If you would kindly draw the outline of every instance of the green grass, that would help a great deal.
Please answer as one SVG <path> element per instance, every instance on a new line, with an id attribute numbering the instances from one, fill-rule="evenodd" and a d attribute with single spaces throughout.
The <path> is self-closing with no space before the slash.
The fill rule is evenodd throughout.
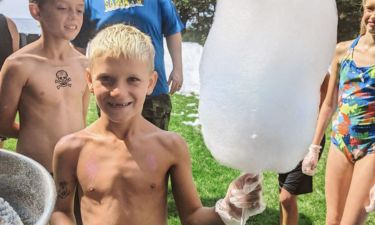
<path id="1" fill-rule="evenodd" d="M 205 206 L 213 206 L 217 200 L 224 197 L 227 187 L 232 180 L 239 175 L 239 171 L 224 167 L 218 164 L 212 157 L 210 153 L 205 146 L 201 135 L 199 126 L 184 125 L 183 121 L 189 121 L 193 122 L 196 118 L 187 115 L 197 115 L 198 100 L 196 96 L 188 96 L 174 95 L 172 100 L 173 104 L 173 111 L 169 129 L 182 135 L 188 143 L 192 160 L 193 177 L 202 201 Z M 300 215 L 300 225 L 325 225 L 325 202 L 324 185 L 325 167 L 328 148 L 330 143 L 328 137 L 325 149 L 318 167 L 318 171 L 314 178 L 314 192 L 310 194 L 300 196 L 298 199 L 298 204 Z M 249 219 L 247 225 L 277 225 L 279 220 L 278 187 L 277 174 L 270 172 L 265 172 L 264 177 L 263 188 L 264 196 L 267 206 L 265 212 Z M 169 189 L 168 206 L 169 210 L 168 225 L 180 225 L 172 194 Z M 92 123 L 97 117 L 95 104 L 93 99 L 91 99 L 88 115 L 88 124 Z M 5 149 L 15 149 L 16 140 L 12 139 L 6 142 Z M 373 213 L 368 219 L 367 225 L 375 225 L 375 216 Z"/>
<path id="2" fill-rule="evenodd" d="M 213 206 L 217 200 L 224 197 L 227 187 L 232 180 L 239 175 L 238 171 L 221 166 L 214 160 L 209 151 L 205 146 L 200 131 L 200 127 L 185 125 L 182 121 L 193 121 L 196 119 L 187 116 L 190 114 L 197 114 L 198 99 L 195 96 L 187 97 L 179 95 L 175 95 L 172 100 L 173 104 L 173 113 L 169 129 L 182 135 L 188 143 L 192 159 L 193 177 L 204 206 Z M 300 213 L 299 225 L 325 225 L 325 213 L 326 209 L 324 187 L 325 167 L 328 149 L 330 144 L 329 135 L 327 139 L 326 146 L 319 164 L 317 173 L 314 177 L 314 193 L 299 196 L 298 201 L 299 215 Z M 265 212 L 249 219 L 247 225 L 275 225 L 279 224 L 278 184 L 277 174 L 270 172 L 265 172 L 263 186 L 264 198 L 267 204 L 267 208 Z M 168 200 L 169 210 L 169 225 L 180 225 L 177 213 L 171 193 Z M 375 225 L 375 214 L 368 217 L 367 225 Z"/>

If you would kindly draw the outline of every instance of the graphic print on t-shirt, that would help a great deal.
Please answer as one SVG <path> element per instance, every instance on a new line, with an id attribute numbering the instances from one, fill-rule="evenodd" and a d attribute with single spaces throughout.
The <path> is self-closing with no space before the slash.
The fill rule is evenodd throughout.
<path id="1" fill-rule="evenodd" d="M 104 0 L 105 6 L 105 10 L 106 12 L 111 11 L 118 9 L 125 9 L 138 6 L 143 6 L 144 0 Z"/>

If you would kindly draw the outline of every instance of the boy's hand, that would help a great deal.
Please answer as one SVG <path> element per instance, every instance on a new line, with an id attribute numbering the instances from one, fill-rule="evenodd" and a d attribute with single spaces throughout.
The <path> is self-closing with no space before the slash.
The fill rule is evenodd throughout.
<path id="1" fill-rule="evenodd" d="M 316 173 L 317 164 L 319 159 L 319 155 L 321 147 L 322 146 L 310 144 L 309 150 L 302 163 L 302 172 L 307 175 L 312 176 Z"/>
<path id="2" fill-rule="evenodd" d="M 365 211 L 369 213 L 371 212 L 375 212 L 375 183 L 370 192 L 370 204 L 364 208 L 367 210 Z"/>
<path id="3" fill-rule="evenodd" d="M 170 87 L 170 94 L 173 95 L 173 94 L 181 89 L 183 82 L 183 78 L 182 71 L 173 69 L 170 75 L 168 80 L 168 84 Z"/>
<path id="4" fill-rule="evenodd" d="M 215 207 L 215 211 L 219 214 L 225 224 L 239 224 L 241 220 L 242 210 L 246 210 L 244 211 L 245 221 L 251 216 L 261 213 L 265 209 L 265 205 L 262 199 L 261 185 L 262 179 L 261 175 L 244 174 L 232 182 L 229 187 L 225 198 L 218 201 Z"/>

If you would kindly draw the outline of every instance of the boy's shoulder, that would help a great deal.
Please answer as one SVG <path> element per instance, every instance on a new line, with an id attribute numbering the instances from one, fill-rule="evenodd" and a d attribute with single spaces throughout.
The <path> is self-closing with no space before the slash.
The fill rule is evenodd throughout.
<path id="1" fill-rule="evenodd" d="M 58 154 L 71 154 L 78 153 L 83 149 L 86 144 L 93 137 L 84 129 L 82 130 L 78 131 L 67 135 L 62 137 L 57 143 L 55 147 L 55 153 Z"/>
<path id="2" fill-rule="evenodd" d="M 40 49 L 41 48 L 39 44 L 34 42 L 20 49 L 8 57 L 6 61 L 9 67 L 13 68 L 17 68 L 19 67 L 23 68 L 28 71 L 31 69 L 36 69 L 42 67 L 43 65 L 47 65 L 51 64 L 46 56 L 44 56 Z M 82 68 L 86 68 L 88 65 L 88 60 L 86 56 L 82 54 L 77 50 L 73 47 L 71 47 L 71 51 L 69 55 L 69 61 L 72 64 L 79 64 Z"/>
<path id="3" fill-rule="evenodd" d="M 164 150 L 172 154 L 172 155 L 181 154 L 185 154 L 188 148 L 187 149 L 187 144 L 183 137 L 176 133 L 171 131 L 167 131 L 157 128 L 159 129 L 156 129 L 152 132 L 150 132 L 143 137 L 145 141 L 149 140 L 153 140 L 157 142 L 160 146 L 162 146 Z"/>

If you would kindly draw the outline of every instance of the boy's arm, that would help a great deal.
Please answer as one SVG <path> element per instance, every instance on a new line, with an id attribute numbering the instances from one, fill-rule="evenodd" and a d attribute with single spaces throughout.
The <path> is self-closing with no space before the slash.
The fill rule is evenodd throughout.
<path id="1" fill-rule="evenodd" d="M 11 34 L 12 40 L 12 44 L 13 52 L 17 51 L 19 48 L 19 34 L 15 23 L 9 18 L 7 18 L 7 22 L 10 34 Z"/>
<path id="2" fill-rule="evenodd" d="M 53 161 L 53 165 L 54 179 L 56 187 L 57 193 L 57 198 L 54 211 L 51 217 L 51 225 L 75 225 L 76 223 L 74 215 L 74 205 L 73 207 L 75 193 L 76 183 L 77 183 L 76 176 L 76 165 L 78 154 L 76 154 L 77 150 L 72 147 L 72 143 L 75 142 L 65 137 L 56 144 L 54 152 Z"/>
<path id="3" fill-rule="evenodd" d="M 203 207 L 198 195 L 192 176 L 191 162 L 190 157 L 186 143 L 182 139 L 182 138 L 176 135 L 173 140 L 175 148 L 175 163 L 171 169 L 171 174 L 172 190 L 181 221 L 183 225 L 190 224 L 188 225 L 193 225 L 197 224 L 202 225 L 213 225 L 217 224 L 222 225 L 224 224 L 220 218 L 215 212 L 214 208 L 209 208 Z"/>
<path id="4" fill-rule="evenodd" d="M 173 94 L 180 89 L 183 83 L 183 79 L 182 58 L 182 50 L 181 44 L 182 46 L 182 40 L 181 33 L 176 33 L 174 34 L 166 37 L 167 46 L 172 60 L 173 68 L 170 75 L 168 80 L 168 84 L 171 85 L 170 92 L 170 94 Z"/>
<path id="5" fill-rule="evenodd" d="M 0 135 L 8 137 L 18 138 L 19 128 L 19 124 L 15 123 L 15 119 L 23 87 L 24 87 L 27 81 L 27 73 L 22 65 L 23 63 L 19 61 L 15 58 L 8 58 L 5 62 L 0 73 Z"/>
<path id="6" fill-rule="evenodd" d="M 252 216 L 260 213 L 266 208 L 261 199 L 261 188 L 260 184 L 261 180 L 260 176 L 255 176 L 251 174 L 245 174 L 237 178 L 230 184 L 224 199 L 218 201 L 215 208 L 211 208 L 203 207 L 192 179 L 191 168 L 191 163 L 186 143 L 177 134 L 173 139 L 173 144 L 175 155 L 175 163 L 169 172 L 171 172 L 172 190 L 180 217 L 183 225 L 209 225 L 224 224 L 223 221 L 227 224 L 240 224 L 240 220 L 242 212 L 243 207 L 246 215 L 245 220 Z"/>

